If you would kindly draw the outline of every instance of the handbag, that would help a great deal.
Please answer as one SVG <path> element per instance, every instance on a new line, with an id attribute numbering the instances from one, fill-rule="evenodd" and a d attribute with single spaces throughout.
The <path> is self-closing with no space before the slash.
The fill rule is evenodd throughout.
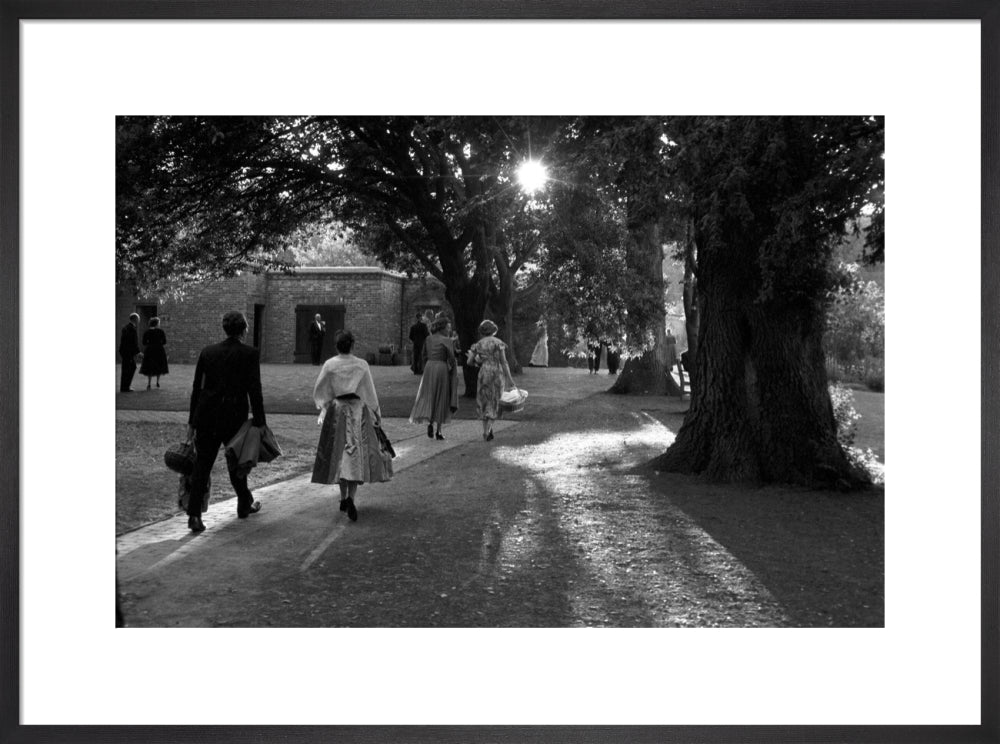
<path id="1" fill-rule="evenodd" d="M 501 411 L 508 412 L 516 412 L 522 410 L 528 394 L 525 390 L 514 387 L 509 390 L 503 392 L 500 397 L 499 406 Z"/>
<path id="2" fill-rule="evenodd" d="M 134 355 L 133 360 L 134 364 L 138 366 L 143 362 L 144 356 L 143 352 L 139 352 Z"/>
<path id="3" fill-rule="evenodd" d="M 396 454 L 389 439 L 380 426 L 374 426 L 375 432 L 378 439 L 381 451 L 388 453 L 391 458 L 395 458 Z"/>
<path id="4" fill-rule="evenodd" d="M 164 454 L 164 461 L 166 466 L 173 471 L 185 476 L 189 476 L 193 473 L 196 457 L 194 446 L 192 442 L 185 441 L 169 447 Z"/>

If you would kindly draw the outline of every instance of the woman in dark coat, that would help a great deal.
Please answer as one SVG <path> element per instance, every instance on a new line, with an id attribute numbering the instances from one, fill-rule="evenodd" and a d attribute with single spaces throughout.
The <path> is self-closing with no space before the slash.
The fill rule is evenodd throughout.
<path id="1" fill-rule="evenodd" d="M 427 436 L 443 441 L 442 426 L 450 420 L 453 412 L 457 407 L 457 394 L 456 359 L 453 341 L 449 332 L 450 323 L 446 316 L 437 316 L 431 324 L 431 334 L 424 343 L 423 350 L 424 365 L 422 377 L 409 419 L 411 423 L 420 423 L 427 422 Z"/>
<path id="2" fill-rule="evenodd" d="M 139 372 L 148 377 L 147 390 L 151 390 L 152 378 L 156 376 L 156 388 L 160 387 L 159 377 L 169 373 L 165 348 L 167 341 L 164 331 L 159 326 L 159 318 L 154 317 L 149 320 L 150 328 L 143 333 L 142 341 L 144 349 L 142 362 Z"/>

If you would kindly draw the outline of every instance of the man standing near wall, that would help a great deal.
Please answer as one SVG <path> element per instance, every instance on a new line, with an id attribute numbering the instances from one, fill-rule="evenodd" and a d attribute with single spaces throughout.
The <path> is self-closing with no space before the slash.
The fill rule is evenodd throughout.
<path id="1" fill-rule="evenodd" d="M 416 315 L 416 322 L 410 327 L 409 338 L 412 343 L 412 358 L 411 369 L 415 375 L 421 375 L 423 371 L 422 351 L 426 339 L 429 335 L 429 331 L 427 325 L 423 322 L 423 317 L 419 311 Z"/>
<path id="2" fill-rule="evenodd" d="M 312 364 L 319 366 L 322 362 L 322 351 L 325 334 L 325 323 L 322 319 L 321 315 L 317 313 L 315 316 L 314 321 L 310 326 L 310 333 L 311 354 Z"/>
<path id="3" fill-rule="evenodd" d="M 139 315 L 133 312 L 129 318 L 129 322 L 122 328 L 119 349 L 118 349 L 122 362 L 120 392 L 132 392 L 131 385 L 137 366 L 135 358 L 140 351 L 138 332 Z"/>

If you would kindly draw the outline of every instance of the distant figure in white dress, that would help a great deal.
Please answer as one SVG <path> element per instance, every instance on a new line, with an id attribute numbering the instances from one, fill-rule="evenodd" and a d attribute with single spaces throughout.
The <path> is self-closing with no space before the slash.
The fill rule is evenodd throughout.
<path id="1" fill-rule="evenodd" d="M 540 328 L 541 334 L 535 346 L 529 362 L 529 366 L 534 367 L 548 367 L 548 350 L 547 345 L 548 341 L 546 320 L 544 318 L 540 318 L 535 325 Z"/>

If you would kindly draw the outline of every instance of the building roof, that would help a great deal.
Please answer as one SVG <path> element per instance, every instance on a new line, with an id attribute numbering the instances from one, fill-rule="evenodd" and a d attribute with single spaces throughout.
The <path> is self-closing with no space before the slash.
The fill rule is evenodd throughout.
<path id="1" fill-rule="evenodd" d="M 318 267 L 294 267 L 291 271 L 296 274 L 323 274 L 354 275 L 371 274 L 382 275 L 394 278 L 401 279 L 405 279 L 405 274 L 385 269 L 381 267 L 326 266 Z M 267 272 L 270 274 L 280 274 L 286 272 Z"/>

